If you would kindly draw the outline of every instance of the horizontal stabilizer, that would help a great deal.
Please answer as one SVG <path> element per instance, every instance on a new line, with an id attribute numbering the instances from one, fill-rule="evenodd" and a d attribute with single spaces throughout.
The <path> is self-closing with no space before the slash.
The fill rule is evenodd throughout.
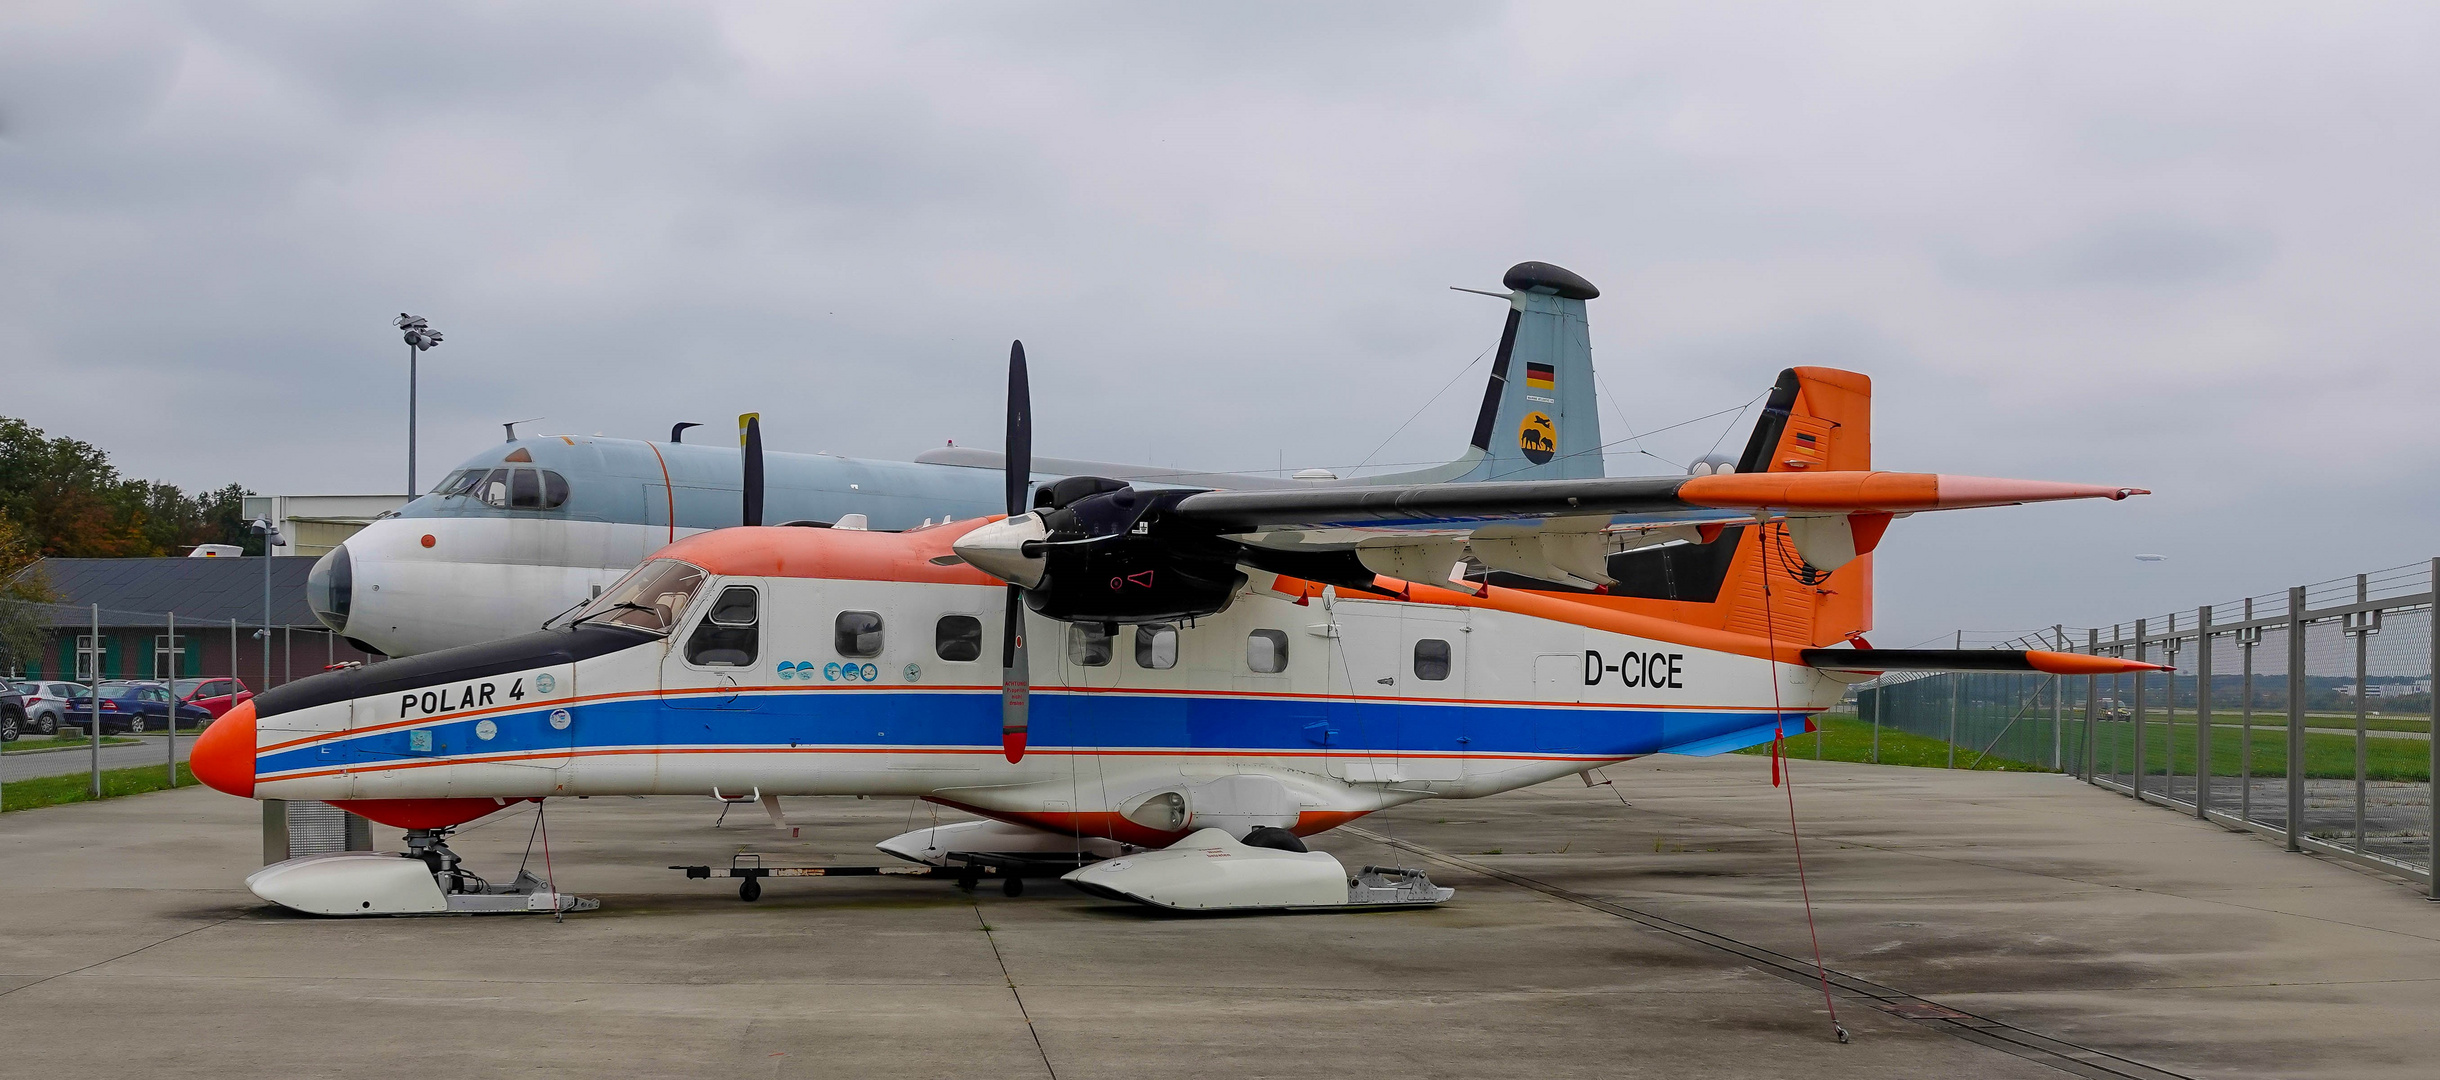
<path id="1" fill-rule="evenodd" d="M 1813 668 L 1857 672 L 1910 671 L 1975 671 L 2038 672 L 2059 675 L 2107 675 L 2172 670 L 2164 666 L 2117 658 L 2038 650 L 1840 649 L 1807 649 L 1802 652 L 1803 661 Z"/>

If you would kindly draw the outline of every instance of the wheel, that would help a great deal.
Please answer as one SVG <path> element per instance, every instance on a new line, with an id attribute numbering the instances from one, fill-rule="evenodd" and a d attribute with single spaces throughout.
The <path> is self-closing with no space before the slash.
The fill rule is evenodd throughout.
<path id="1" fill-rule="evenodd" d="M 39 734 L 48 737 L 56 734 L 59 726 L 57 713 L 45 712 L 36 720 L 35 729 Z"/>
<path id="2" fill-rule="evenodd" d="M 14 717 L 0 717 L 0 742 L 14 741 L 20 737 L 20 728 L 19 721 Z"/>
<path id="3" fill-rule="evenodd" d="M 130 718 L 127 729 L 131 733 L 140 734 L 146 732 L 146 720 L 140 716 Z"/>
<path id="4" fill-rule="evenodd" d="M 749 902 L 757 901 L 762 891 L 757 877 L 746 877 L 739 888 L 739 894 L 742 900 Z"/>
<path id="5" fill-rule="evenodd" d="M 1014 873 L 1004 878 L 1002 890 L 1005 896 L 1012 897 L 1017 897 L 1022 895 L 1024 891 L 1023 879 Z"/>

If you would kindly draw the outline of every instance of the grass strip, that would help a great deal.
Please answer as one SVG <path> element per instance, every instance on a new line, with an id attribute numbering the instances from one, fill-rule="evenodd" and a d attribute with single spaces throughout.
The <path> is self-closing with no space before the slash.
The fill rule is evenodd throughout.
<path id="1" fill-rule="evenodd" d="M 2366 779 L 2379 781 L 2424 782 L 2430 779 L 2429 745 L 2422 740 L 2366 739 Z M 2146 724 L 2146 773 L 2159 776 L 2164 768 L 2176 775 L 2191 775 L 2194 770 L 2194 726 L 2191 722 L 2180 725 Z M 2305 737 L 2305 777 L 2312 779 L 2353 779 L 2355 775 L 2355 740 L 2352 734 L 2322 734 L 2308 727 Z M 2133 724 L 2118 722 L 2095 726 L 2096 769 L 2104 774 L 2132 769 Z M 2258 723 L 2250 745 L 2251 776 L 2272 779 L 2286 777 L 2286 728 L 2263 729 Z M 2242 729 L 2214 725 L 2211 739 L 2212 771 L 2215 776 L 2237 776 L 2246 760 Z"/>
<path id="2" fill-rule="evenodd" d="M 91 745 L 89 737 L 61 736 L 50 738 L 25 738 L 6 744 L 5 753 L 17 753 L 31 751 L 87 747 Z M 135 739 L 105 735 L 101 745 L 107 746 L 135 743 Z"/>
<path id="3" fill-rule="evenodd" d="M 1872 723 L 1831 715 L 1816 721 L 1822 725 L 1821 760 L 1862 763 L 1875 763 Z M 1939 768 L 1948 766 L 1949 743 L 1885 726 L 1880 733 L 1877 764 Z M 1782 751 L 1793 759 L 1815 760 L 1815 735 L 1791 733 L 1786 739 Z M 2050 771 L 2043 767 L 1991 755 L 1972 766 L 1979 771 Z M 1956 762 L 1961 769 L 1974 760 L 1978 748 L 1960 747 Z M 1737 751 L 1741 754 L 1767 756 L 1771 748 L 1766 744 Z"/>
<path id="4" fill-rule="evenodd" d="M 0 792 L 0 813 L 80 802 L 92 801 L 90 772 L 77 773 L 8 782 Z M 103 799 L 139 794 L 169 788 L 167 772 L 160 764 L 103 771 L 101 775 Z M 178 782 L 181 787 L 196 784 L 191 771 L 183 762 L 178 768 Z"/>

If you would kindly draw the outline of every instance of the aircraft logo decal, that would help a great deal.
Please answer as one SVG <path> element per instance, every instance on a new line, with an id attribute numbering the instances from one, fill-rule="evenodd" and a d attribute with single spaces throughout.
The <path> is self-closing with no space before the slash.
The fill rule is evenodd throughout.
<path id="1" fill-rule="evenodd" d="M 1525 457 L 1532 463 L 1538 465 L 1548 463 L 1554 455 L 1557 446 L 1555 427 L 1550 417 L 1541 411 L 1527 412 L 1521 423 L 1518 434 L 1518 444 Z"/>
<path id="2" fill-rule="evenodd" d="M 868 682 L 877 682 L 879 674 L 877 666 L 869 663 L 859 665 L 852 663 L 840 663 L 835 662 L 824 665 L 823 676 L 827 681 Z"/>

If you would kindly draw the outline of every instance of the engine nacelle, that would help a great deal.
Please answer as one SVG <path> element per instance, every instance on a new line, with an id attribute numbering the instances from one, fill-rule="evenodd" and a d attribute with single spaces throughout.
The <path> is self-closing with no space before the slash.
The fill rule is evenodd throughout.
<path id="1" fill-rule="evenodd" d="M 1041 580 L 1025 592 L 1029 607 L 1047 617 L 1066 621 L 1135 623 L 1199 617 L 1225 610 L 1247 581 L 1237 567 L 1238 547 L 1197 528 L 1164 528 L 1161 511 L 1195 491 L 1146 491 L 1125 487 L 1086 496 L 1040 514 L 1047 532 L 1035 548 L 1043 559 Z"/>

